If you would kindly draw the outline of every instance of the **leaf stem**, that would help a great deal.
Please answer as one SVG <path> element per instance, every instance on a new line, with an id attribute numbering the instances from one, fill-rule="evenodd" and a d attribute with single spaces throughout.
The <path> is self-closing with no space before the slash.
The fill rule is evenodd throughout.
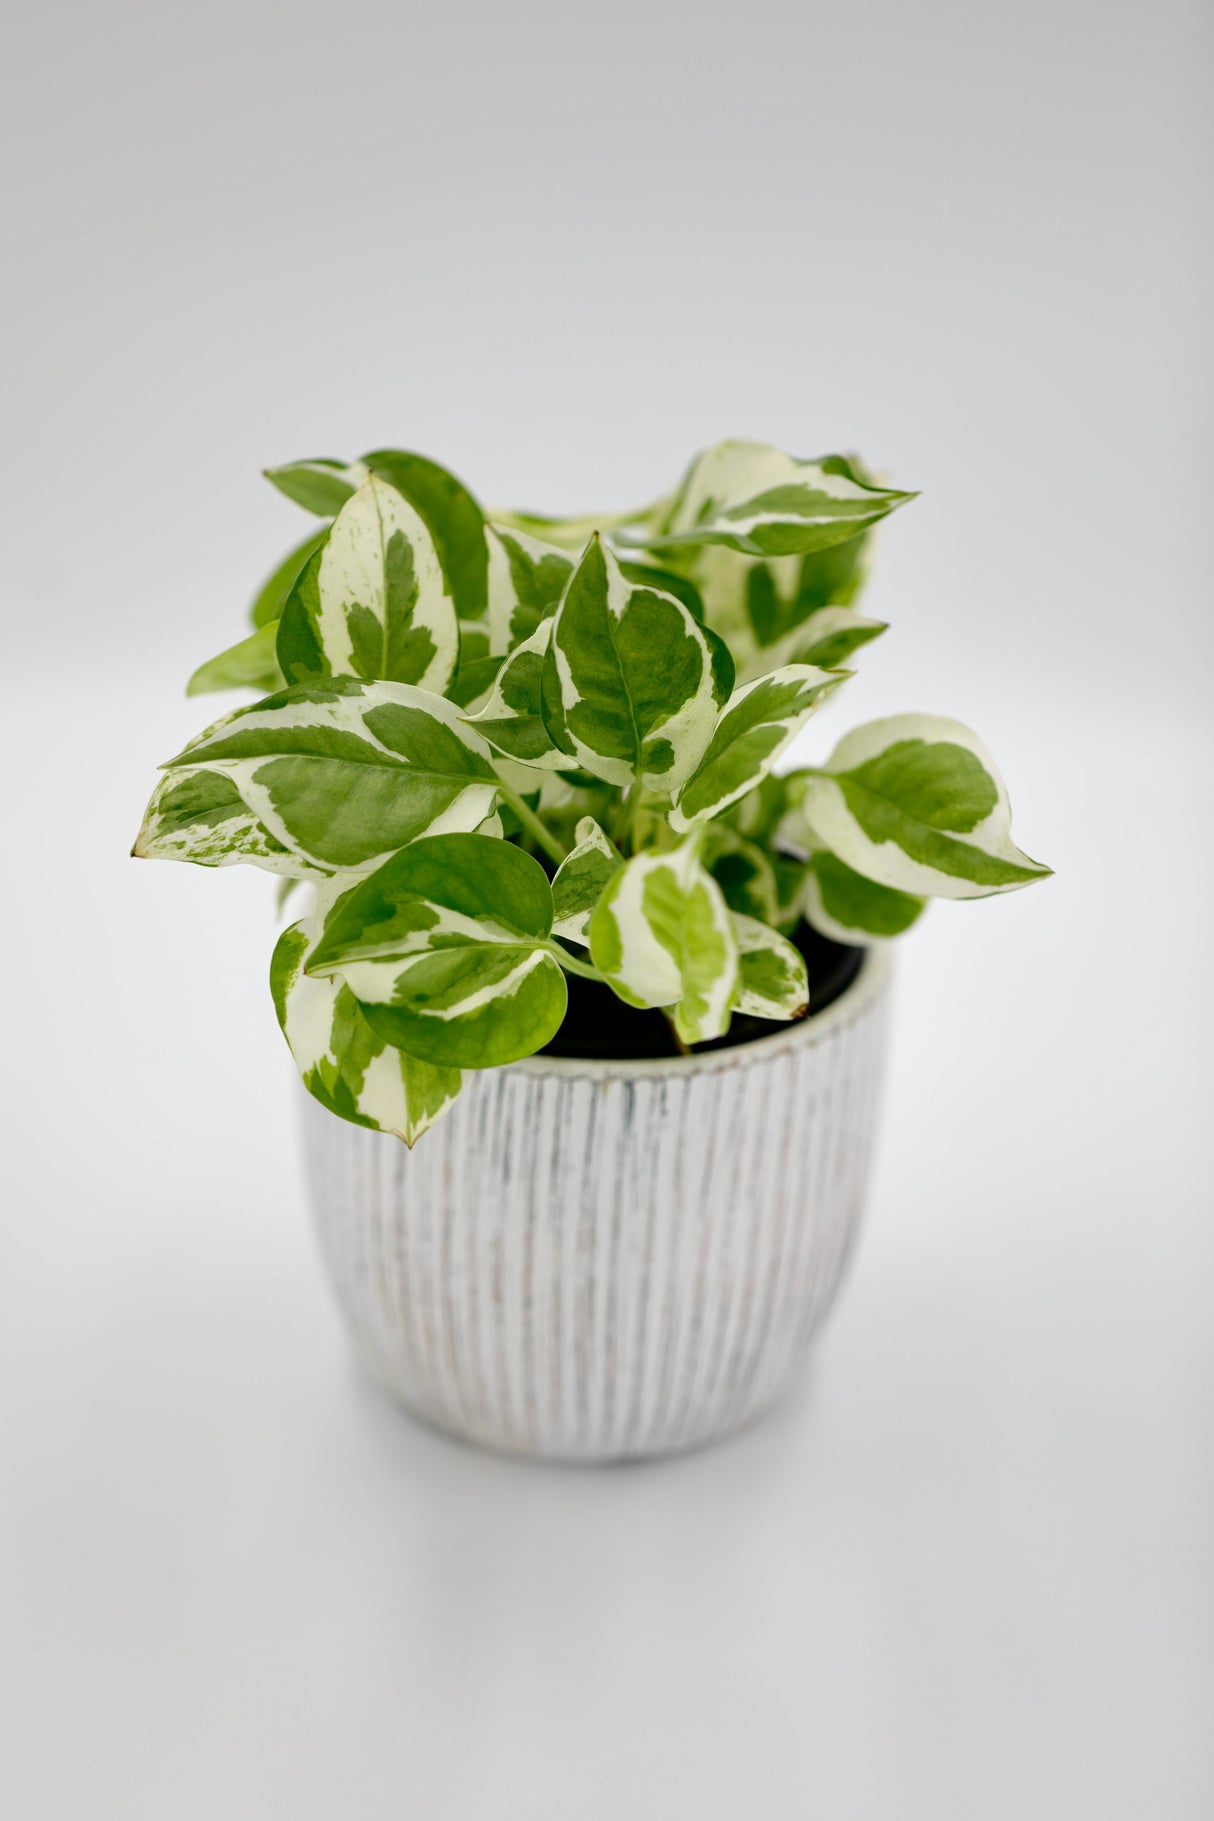
<path id="1" fill-rule="evenodd" d="M 520 795 L 499 779 L 498 784 L 499 793 L 535 841 L 555 864 L 559 865 L 567 856 L 566 850 Z"/>
<path id="2" fill-rule="evenodd" d="M 554 942 L 549 945 L 549 950 L 567 972 L 603 984 L 607 984 L 603 975 L 592 963 L 576 958 L 558 943 Z"/>

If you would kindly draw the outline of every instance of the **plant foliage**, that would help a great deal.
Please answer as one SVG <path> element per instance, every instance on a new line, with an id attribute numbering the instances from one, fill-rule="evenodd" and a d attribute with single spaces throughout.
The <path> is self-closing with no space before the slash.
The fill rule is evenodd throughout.
<path id="1" fill-rule="evenodd" d="M 790 938 L 801 920 L 844 944 L 884 942 L 912 926 L 930 897 L 974 898 L 1019 888 L 1047 874 L 1012 843 L 1007 793 L 989 752 L 956 721 L 911 713 L 859 726 L 819 764 L 778 773 L 784 752 L 886 627 L 857 610 L 873 526 L 914 496 L 879 485 L 854 459 L 797 460 L 765 445 L 732 440 L 699 455 L 673 494 L 638 512 L 563 520 L 513 512 L 490 519 L 461 482 L 424 456 L 386 448 L 352 463 L 320 458 L 267 470 L 276 487 L 323 522 L 276 567 L 252 602 L 252 632 L 193 673 L 190 694 L 247 686 L 262 697 L 209 726 L 163 767 L 133 851 L 210 866 L 250 863 L 314 887 L 314 906 L 279 937 L 270 969 L 274 1006 L 308 1090 L 337 1116 L 414 1141 L 457 1097 L 467 1071 L 504 1065 L 542 1049 L 562 1025 L 569 972 L 604 982 L 628 1007 L 664 1007 L 683 1046 L 724 1037 L 734 1011 L 785 1021 L 808 1011 L 806 963 Z"/>

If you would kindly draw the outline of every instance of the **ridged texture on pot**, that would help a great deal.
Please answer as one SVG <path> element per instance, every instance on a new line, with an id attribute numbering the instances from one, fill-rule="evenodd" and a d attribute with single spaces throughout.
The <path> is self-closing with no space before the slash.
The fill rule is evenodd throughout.
<path id="1" fill-rule="evenodd" d="M 377 1377 L 422 1418 L 479 1444 L 530 1455 L 577 1460 L 633 1458 L 701 1445 L 744 1424 L 787 1388 L 832 1300 L 856 1230 L 867 1179 L 884 1050 L 889 962 L 870 953 L 854 986 L 820 1017 L 754 1044 L 670 1063 L 597 1064 L 539 1059 L 475 1077 L 450 1113 L 410 1151 L 395 1139 L 346 1124 L 307 1100 L 307 1151 L 313 1201 L 325 1259 L 359 1350 Z"/>

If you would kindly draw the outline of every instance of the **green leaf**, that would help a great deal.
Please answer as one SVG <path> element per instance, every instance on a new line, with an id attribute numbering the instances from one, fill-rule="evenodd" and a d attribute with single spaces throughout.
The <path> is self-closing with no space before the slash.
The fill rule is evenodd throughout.
<path id="1" fill-rule="evenodd" d="M 770 562 L 744 560 L 745 567 L 731 569 L 739 584 L 745 587 L 747 616 L 758 647 L 769 648 L 781 644 L 813 615 L 829 607 L 840 608 L 852 605 L 863 581 L 863 555 L 869 540 L 863 535 L 799 557 L 778 558 Z"/>
<path id="2" fill-rule="evenodd" d="M 739 1011 L 762 1018 L 776 1020 L 794 1020 L 804 1017 L 809 1009 L 809 990 L 806 963 L 796 947 L 764 922 L 748 916 L 733 914 L 733 927 L 738 950 L 739 968 L 736 1004 Z"/>
<path id="3" fill-rule="evenodd" d="M 331 517 L 338 513 L 367 477 L 367 470 L 362 463 L 349 464 L 329 458 L 316 458 L 281 465 L 264 470 L 265 476 L 287 497 L 307 510 L 323 517 Z"/>
<path id="4" fill-rule="evenodd" d="M 553 622 L 547 618 L 502 661 L 486 705 L 473 719 L 477 730 L 502 754 L 529 767 L 552 770 L 570 766 L 570 756 L 555 747 L 542 714 L 542 678 L 545 659 L 550 645 Z"/>
<path id="5" fill-rule="evenodd" d="M 464 622 L 460 621 L 460 651 L 458 668 L 446 692 L 448 698 L 465 710 L 476 709 L 487 699 L 504 660 L 499 656 L 490 656 L 488 632 L 483 622 Z"/>
<path id="6" fill-rule="evenodd" d="M 844 457 L 831 457 L 803 462 L 763 444 L 734 441 L 719 444 L 696 458 L 659 533 L 644 535 L 640 541 L 653 550 L 715 544 L 753 556 L 781 556 L 814 552 L 855 537 L 915 495 L 864 483 Z"/>
<path id="7" fill-rule="evenodd" d="M 225 718 L 196 738 L 165 768 L 168 775 L 153 798 L 135 849 L 138 854 L 220 865 L 246 861 L 289 875 L 367 870 L 420 835 L 475 828 L 493 809 L 499 784 L 486 745 L 448 701 L 407 685 L 336 678 L 322 686 L 296 686 Z"/>
<path id="8" fill-rule="evenodd" d="M 769 845 L 776 837 L 778 829 L 790 806 L 789 774 L 768 773 L 754 790 L 738 800 L 726 814 L 729 822 L 749 840 L 761 845 Z M 709 824 L 710 829 L 719 825 Z"/>
<path id="9" fill-rule="evenodd" d="M 307 561 L 322 547 L 328 536 L 328 527 L 324 526 L 290 551 L 262 585 L 250 606 L 250 617 L 254 628 L 261 628 L 279 619 L 297 579 Z"/>
<path id="10" fill-rule="evenodd" d="M 811 614 L 788 638 L 789 661 L 812 665 L 825 671 L 842 668 L 854 654 L 888 629 L 886 623 L 864 618 L 846 607 L 824 607 Z"/>
<path id="11" fill-rule="evenodd" d="M 759 784 L 803 725 L 844 678 L 809 666 L 788 665 L 737 690 L 720 718 L 698 766 L 679 792 L 670 820 L 675 831 L 685 832 L 698 822 L 717 815 Z"/>
<path id="12" fill-rule="evenodd" d="M 1011 840 L 1010 804 L 993 760 L 975 734 L 958 721 L 912 713 L 869 723 L 846 735 L 822 770 L 807 774 L 801 811 L 815 847 L 824 847 L 865 878 L 913 896 L 969 898 L 1015 889 L 1048 875 L 1049 870 L 1027 857 Z"/>
<path id="13" fill-rule="evenodd" d="M 708 742 L 719 706 L 721 679 L 704 632 L 684 605 L 672 596 L 626 581 L 612 552 L 595 537 L 570 580 L 557 612 L 543 674 L 541 704 L 552 741 L 588 771 L 613 785 L 627 787 L 636 781 L 661 794 L 672 794 L 693 769 Z"/>
<path id="14" fill-rule="evenodd" d="M 802 556 L 799 565 L 795 600 L 799 617 L 803 619 L 813 612 L 828 606 L 851 606 L 861 590 L 865 579 L 867 560 L 872 540 L 866 533 L 855 538 L 837 543 Z M 856 468 L 854 463 L 851 468 L 852 477 L 862 484 L 872 486 L 872 478 Z"/>
<path id="15" fill-rule="evenodd" d="M 705 608 L 699 589 L 690 578 L 673 570 L 648 561 L 620 559 L 620 570 L 625 579 L 637 585 L 656 589 L 679 599 L 699 624 L 705 624 Z"/>
<path id="16" fill-rule="evenodd" d="M 623 863 L 620 853 L 593 817 L 585 816 L 576 825 L 576 844 L 556 871 L 551 886 L 554 906 L 553 934 L 565 940 L 589 946 L 589 920 L 607 884 Z"/>
<path id="17" fill-rule="evenodd" d="M 351 989 L 373 1031 L 410 1053 L 450 1067 L 488 1068 L 532 1054 L 556 1033 L 567 1007 L 564 977 L 549 940 L 554 906 L 547 877 L 534 859 L 509 842 L 468 833 L 425 838 L 402 850 L 342 899 L 331 913 L 307 964 L 310 973 L 339 975 Z"/>
<path id="18" fill-rule="evenodd" d="M 307 920 L 289 927 L 278 939 L 271 965 L 271 987 L 278 1019 L 308 1092 L 331 1112 L 357 1125 L 396 1135 L 410 1146 L 453 1104 L 465 1081 L 462 1072 L 412 1057 L 388 1044 L 367 1022 L 349 988 L 338 978 L 314 978 L 304 971 L 316 923 Z"/>
<path id="19" fill-rule="evenodd" d="M 483 511 L 465 486 L 453 474 L 422 455 L 395 449 L 379 449 L 364 456 L 361 464 L 383 478 L 404 497 L 425 522 L 435 545 L 448 590 L 460 620 L 479 620 L 486 616 L 488 597 L 488 562 Z"/>
<path id="20" fill-rule="evenodd" d="M 323 682 L 329 678 L 330 671 L 319 628 L 320 603 L 319 580 L 322 551 L 318 550 L 305 562 L 290 591 L 277 626 L 276 647 L 277 661 L 286 685 Z"/>
<path id="21" fill-rule="evenodd" d="M 777 881 L 771 860 L 761 846 L 749 840 L 728 824 L 718 821 L 706 825 L 701 860 L 719 885 L 731 911 L 774 924 L 778 920 L 780 912 Z"/>
<path id="22" fill-rule="evenodd" d="M 715 881 L 699 863 L 694 839 L 665 854 L 643 853 L 626 862 L 609 881 L 589 922 L 591 958 L 619 997 L 636 1007 L 673 1006 L 676 1031 L 686 1044 L 722 1036 L 728 1028 L 738 977 L 737 945 L 725 900 Z"/>
<path id="23" fill-rule="evenodd" d="M 535 633 L 541 622 L 553 614 L 575 565 L 568 553 L 516 529 L 497 525 L 486 527 L 485 536 L 488 565 L 488 605 L 491 651 L 500 654 L 508 653 Z"/>
<path id="24" fill-rule="evenodd" d="M 891 939 L 911 928 L 926 907 L 926 899 L 889 888 L 862 876 L 825 849 L 812 854 L 805 873 L 803 902 L 804 914 L 815 929 L 838 942 L 857 946 Z"/>
<path id="25" fill-rule="evenodd" d="M 189 696 L 242 687 L 253 687 L 263 694 L 281 686 L 282 679 L 276 655 L 278 625 L 276 621 L 261 627 L 236 644 L 200 666 L 191 676 L 185 692 Z"/>
<path id="26" fill-rule="evenodd" d="M 454 676 L 459 650 L 459 627 L 434 541 L 421 517 L 394 487 L 372 473 L 341 510 L 322 549 L 305 564 L 284 610 L 277 651 L 284 675 L 293 682 L 343 675 L 415 684 L 442 695 Z"/>

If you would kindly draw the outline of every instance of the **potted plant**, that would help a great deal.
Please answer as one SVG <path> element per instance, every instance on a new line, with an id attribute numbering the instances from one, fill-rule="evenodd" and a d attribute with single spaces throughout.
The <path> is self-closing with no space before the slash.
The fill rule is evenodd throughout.
<path id="1" fill-rule="evenodd" d="M 164 767 L 133 852 L 215 866 L 249 862 L 311 890 L 309 908 L 279 936 L 270 971 L 276 1012 L 311 1099 L 306 1138 L 313 1197 L 328 1268 L 360 1349 L 380 1378 L 425 1419 L 482 1444 L 569 1459 L 627 1458 L 705 1442 L 743 1423 L 784 1389 L 833 1295 L 861 1208 L 881 1066 L 891 940 L 913 925 L 931 896 L 964 899 L 1017 889 L 1047 873 L 1012 843 L 1007 793 L 983 744 L 959 722 L 911 713 L 857 727 L 814 764 L 779 772 L 788 744 L 850 678 L 861 650 L 886 629 L 857 608 L 872 527 L 913 496 L 880 484 L 853 459 L 796 460 L 764 445 L 730 441 L 697 456 L 671 495 L 636 512 L 572 520 L 483 511 L 459 480 L 428 459 L 395 449 L 270 469 L 275 486 L 323 521 L 256 595 L 252 633 L 194 674 L 190 692 L 249 685 L 263 698 L 214 722 Z"/>

